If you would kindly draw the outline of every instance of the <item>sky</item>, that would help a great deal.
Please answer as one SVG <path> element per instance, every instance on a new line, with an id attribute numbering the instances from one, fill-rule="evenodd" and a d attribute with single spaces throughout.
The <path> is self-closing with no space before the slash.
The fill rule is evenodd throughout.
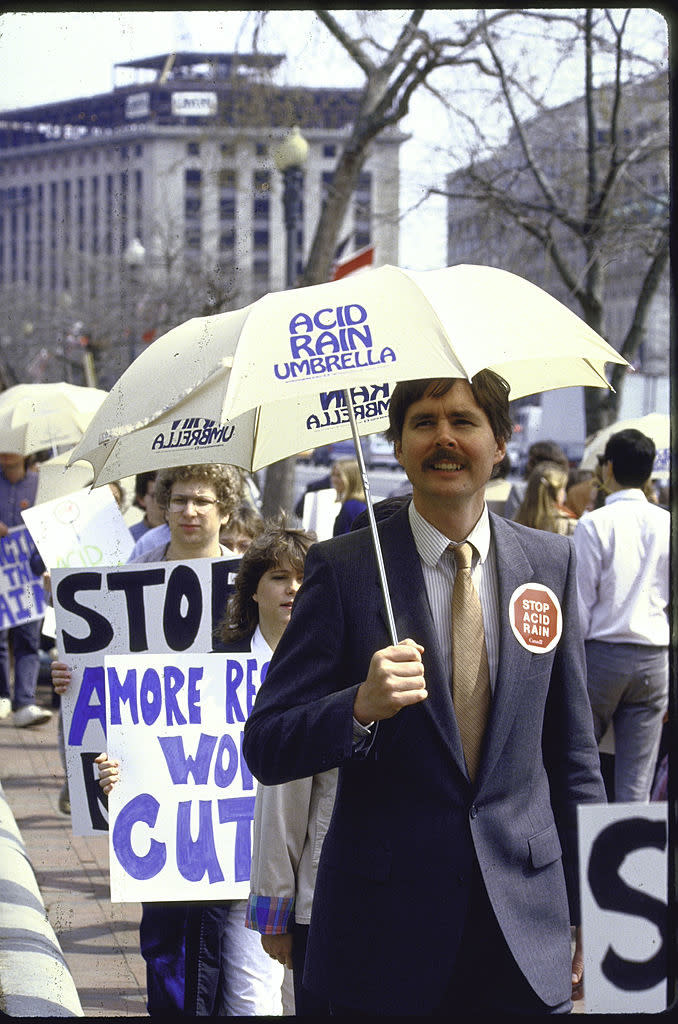
<path id="1" fill-rule="evenodd" d="M 0 110 L 106 92 L 112 88 L 114 63 L 184 49 L 249 52 L 255 12 L 233 11 L 156 11 L 10 12 L 0 13 Z M 286 54 L 282 72 L 288 83 L 361 87 L 364 76 L 309 10 L 271 10 L 258 40 L 261 51 Z M 452 169 L 450 152 L 454 150 L 454 127 L 431 96 L 421 90 L 413 96 L 410 115 L 399 126 L 412 137 L 401 147 L 401 214 L 415 206 L 429 185 L 443 186 L 445 174 Z M 446 265 L 446 223 L 444 198 L 434 196 L 421 208 L 402 218 L 399 262 L 403 266 L 422 270 Z M 379 19 L 384 40 L 394 36 L 408 16 L 409 10 L 384 9 L 369 14 Z M 444 18 L 447 31 L 451 18 L 464 13 L 460 11 L 427 11 L 422 27 Z M 525 39 L 515 42 L 529 53 L 530 66 L 538 66 L 540 48 Z M 563 99 L 574 86 L 567 78 L 561 87 Z M 660 16 L 648 9 L 647 20 L 654 25 Z"/>

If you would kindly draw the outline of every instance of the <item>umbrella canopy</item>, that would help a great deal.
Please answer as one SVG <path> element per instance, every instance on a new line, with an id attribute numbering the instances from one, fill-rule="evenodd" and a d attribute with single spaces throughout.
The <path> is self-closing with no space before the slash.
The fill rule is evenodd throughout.
<path id="1" fill-rule="evenodd" d="M 627 362 L 579 317 L 544 291 L 516 275 L 490 267 L 461 265 L 436 271 L 414 272 L 386 266 L 328 283 L 269 294 L 242 309 L 186 322 L 159 339 L 122 375 L 70 458 L 92 463 L 97 484 L 140 470 L 199 462 L 225 462 L 254 469 L 308 449 L 353 436 L 365 488 L 368 512 L 391 637 L 398 642 L 359 436 L 385 429 L 391 388 L 397 381 L 433 377 L 472 378 L 480 369 L 491 368 L 508 380 L 512 398 L 577 384 L 607 387 L 606 362 Z"/>
<path id="2" fill-rule="evenodd" d="M 608 440 L 613 434 L 626 429 L 635 429 L 652 438 L 657 450 L 652 476 L 656 479 L 669 479 L 671 441 L 670 432 L 670 418 L 669 414 L 652 413 L 645 416 L 618 421 L 595 433 L 587 442 L 580 464 L 580 468 L 594 470 L 597 464 L 597 456 L 603 454 Z"/>
<path id="3" fill-rule="evenodd" d="M 606 362 L 627 362 L 577 315 L 543 290 L 517 275 L 493 267 L 462 265 L 416 273 L 388 265 L 334 282 L 266 295 L 251 306 L 243 321 L 223 411 L 226 418 L 281 398 L 305 397 L 327 389 L 428 377 L 458 376 L 470 380 L 479 370 L 490 368 L 508 380 L 512 399 L 552 389 L 578 385 L 609 386 L 605 376 Z"/>
<path id="4" fill-rule="evenodd" d="M 92 485 L 93 471 L 91 465 L 84 461 L 68 465 L 72 449 L 69 449 L 39 464 L 38 471 L 38 484 L 35 501 L 35 506 Z"/>
<path id="5" fill-rule="evenodd" d="M 542 290 L 514 274 L 488 267 L 462 265 L 437 271 L 411 272 L 388 266 L 326 284 L 270 294 L 243 309 L 187 321 L 153 343 L 120 377 L 71 457 L 92 463 L 97 484 L 133 473 L 191 462 L 227 462 L 254 470 L 303 451 L 351 437 L 350 405 L 354 410 L 359 435 L 387 429 L 390 391 L 398 380 L 438 376 L 470 378 L 483 367 L 493 368 L 509 381 L 512 399 L 559 387 L 581 385 L 606 386 L 605 363 L 626 361 L 570 310 Z"/>
<path id="6" fill-rule="evenodd" d="M 0 451 L 19 453 L 25 455 L 46 449 L 56 450 L 59 446 L 75 444 L 81 438 L 92 417 L 106 397 L 107 391 L 74 385 L 64 382 L 53 383 L 19 384 L 11 387 L 0 394 Z"/>

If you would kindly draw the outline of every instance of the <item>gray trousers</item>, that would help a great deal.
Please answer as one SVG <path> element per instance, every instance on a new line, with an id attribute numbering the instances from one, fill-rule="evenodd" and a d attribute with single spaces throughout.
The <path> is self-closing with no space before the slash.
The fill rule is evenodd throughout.
<path id="1" fill-rule="evenodd" d="M 588 691 L 593 713 L 596 741 L 600 741 L 612 721 L 615 738 L 615 802 L 646 802 L 649 797 L 660 744 L 663 718 L 668 705 L 668 648 L 637 644 L 620 644 L 589 640 L 586 644 L 587 678 Z"/>

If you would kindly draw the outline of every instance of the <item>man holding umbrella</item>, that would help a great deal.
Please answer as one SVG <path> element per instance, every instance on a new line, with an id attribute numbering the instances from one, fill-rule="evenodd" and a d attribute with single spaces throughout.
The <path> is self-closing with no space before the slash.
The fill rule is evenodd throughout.
<path id="1" fill-rule="evenodd" d="M 278 647 L 245 728 L 244 754 L 255 777 L 269 786 L 339 767 L 338 798 L 318 869 L 304 984 L 329 999 L 334 1012 L 423 1015 L 453 1012 L 568 1012 L 581 990 L 581 950 L 571 964 L 571 925 L 578 925 L 576 805 L 605 800 L 586 687 L 584 650 L 578 616 L 572 539 L 525 528 L 487 512 L 484 489 L 511 436 L 506 381 L 484 369 L 469 382 L 458 378 L 400 382 L 391 396 L 389 437 L 413 487 L 413 500 L 378 526 L 399 643 L 389 642 L 370 531 L 362 530 L 313 546 L 289 626 Z"/>

